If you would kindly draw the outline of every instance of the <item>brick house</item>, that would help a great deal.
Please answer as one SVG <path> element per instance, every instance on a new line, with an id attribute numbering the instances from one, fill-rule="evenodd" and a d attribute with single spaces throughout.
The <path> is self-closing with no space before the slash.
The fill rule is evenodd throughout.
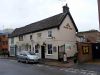
<path id="1" fill-rule="evenodd" d="M 77 33 L 78 39 L 77 48 L 78 46 L 78 58 L 80 62 L 91 61 L 95 59 L 100 59 L 100 32 L 96 30 L 91 30 L 89 31 L 79 32 Z"/>
<path id="2" fill-rule="evenodd" d="M 91 30 L 89 31 L 79 32 L 78 31 L 77 36 L 84 39 L 84 43 L 85 42 L 95 43 L 100 42 L 100 32 L 96 30 Z M 82 41 L 82 40 L 81 39 L 81 41 Z"/>
<path id="3" fill-rule="evenodd" d="M 3 33 L 1 33 L 0 36 L 0 52 L 8 52 L 8 35 Z"/>

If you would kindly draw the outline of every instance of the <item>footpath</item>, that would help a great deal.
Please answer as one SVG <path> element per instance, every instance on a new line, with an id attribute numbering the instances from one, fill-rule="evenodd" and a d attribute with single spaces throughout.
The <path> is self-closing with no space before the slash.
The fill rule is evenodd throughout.
<path id="1" fill-rule="evenodd" d="M 75 65 L 73 61 L 71 60 L 70 60 L 67 62 L 61 62 L 57 60 L 52 60 L 44 59 L 43 61 L 42 59 L 40 63 L 43 64 L 51 66 L 54 66 L 64 68 L 69 68 L 74 66 Z"/>

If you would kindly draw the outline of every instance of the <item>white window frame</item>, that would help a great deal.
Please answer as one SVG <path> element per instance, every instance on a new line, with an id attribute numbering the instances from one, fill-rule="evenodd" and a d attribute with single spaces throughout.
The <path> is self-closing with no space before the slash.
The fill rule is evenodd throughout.
<path id="1" fill-rule="evenodd" d="M 22 34 L 20 37 L 19 35 L 19 41 L 23 41 L 24 38 Z"/>
<path id="2" fill-rule="evenodd" d="M 32 40 L 33 36 L 31 34 L 30 36 L 30 40 Z"/>
<path id="3" fill-rule="evenodd" d="M 48 43 L 47 48 L 48 52 L 47 50 L 48 55 L 54 54 L 53 53 L 53 45 L 51 44 L 49 44 Z M 49 48 L 50 46 L 51 45 L 51 48 Z M 50 51 L 50 52 L 49 53 L 49 51 Z"/>
<path id="4" fill-rule="evenodd" d="M 14 38 L 11 38 L 11 44 L 14 44 Z"/>
<path id="5" fill-rule="evenodd" d="M 50 29 L 48 32 L 48 37 L 52 37 L 52 31 Z"/>

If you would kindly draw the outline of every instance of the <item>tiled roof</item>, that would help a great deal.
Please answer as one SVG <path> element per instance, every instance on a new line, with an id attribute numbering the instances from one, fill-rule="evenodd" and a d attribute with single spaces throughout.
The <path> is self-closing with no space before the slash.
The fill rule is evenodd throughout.
<path id="1" fill-rule="evenodd" d="M 56 15 L 45 19 L 31 24 L 25 26 L 20 28 L 16 28 L 12 33 L 10 36 L 11 37 L 13 37 L 26 34 L 31 33 L 32 33 L 44 30 L 52 28 L 59 27 L 64 19 L 65 19 L 66 15 L 69 15 L 72 20 L 73 23 L 76 30 L 77 32 L 78 30 L 76 26 L 70 13 L 62 13 L 57 15 Z"/>

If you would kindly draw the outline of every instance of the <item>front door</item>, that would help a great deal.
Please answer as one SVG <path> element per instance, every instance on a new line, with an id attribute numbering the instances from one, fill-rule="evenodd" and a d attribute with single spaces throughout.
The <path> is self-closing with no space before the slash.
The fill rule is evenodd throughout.
<path id="1" fill-rule="evenodd" d="M 44 59 L 45 57 L 45 46 L 41 46 L 41 58 Z"/>
<path id="2" fill-rule="evenodd" d="M 100 43 L 93 43 L 92 46 L 92 54 L 94 59 L 100 59 Z"/>

